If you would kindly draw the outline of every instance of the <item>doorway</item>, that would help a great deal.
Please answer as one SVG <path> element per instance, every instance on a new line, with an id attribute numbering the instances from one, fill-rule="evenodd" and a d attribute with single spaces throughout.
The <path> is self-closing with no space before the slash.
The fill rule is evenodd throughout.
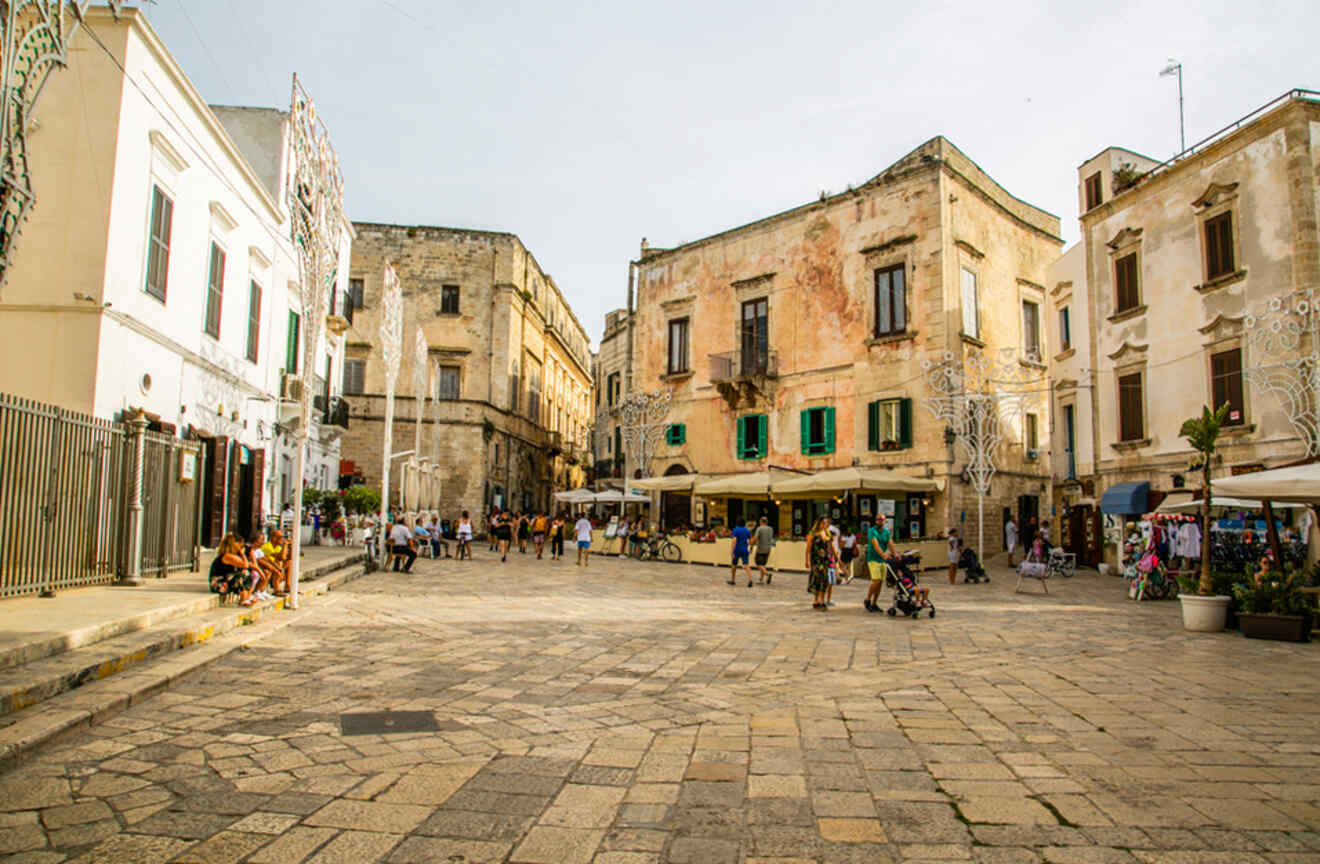
<path id="1" fill-rule="evenodd" d="M 666 491 L 661 494 L 661 529 L 667 531 L 677 530 L 688 525 L 691 519 L 691 494 L 682 492 Z M 685 466 L 675 464 L 671 466 L 664 472 L 664 476 L 680 476 L 690 473 Z"/>

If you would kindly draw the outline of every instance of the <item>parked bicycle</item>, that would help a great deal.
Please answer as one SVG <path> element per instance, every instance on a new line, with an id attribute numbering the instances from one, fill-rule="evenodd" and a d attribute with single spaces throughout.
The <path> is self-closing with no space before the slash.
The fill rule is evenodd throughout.
<path id="1" fill-rule="evenodd" d="M 650 537 L 633 542 L 629 551 L 629 555 L 639 561 L 650 560 L 660 560 L 670 563 L 676 563 L 682 560 L 681 549 L 665 535 L 656 534 Z"/>

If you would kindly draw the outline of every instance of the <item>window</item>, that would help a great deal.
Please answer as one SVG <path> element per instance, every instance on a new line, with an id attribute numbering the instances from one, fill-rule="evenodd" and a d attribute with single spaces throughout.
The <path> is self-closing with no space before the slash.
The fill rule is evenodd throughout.
<path id="1" fill-rule="evenodd" d="M 1065 431 L 1065 450 L 1067 461 L 1067 479 L 1076 479 L 1075 446 L 1075 406 L 1070 404 L 1063 407 Z"/>
<path id="2" fill-rule="evenodd" d="M 800 412 L 801 436 L 801 453 L 808 455 L 825 455 L 835 452 L 835 408 L 826 406 L 811 408 Z"/>
<path id="3" fill-rule="evenodd" d="M 1040 309 L 1039 304 L 1029 301 L 1023 301 L 1022 305 L 1023 325 L 1023 349 L 1025 356 L 1038 361 L 1042 356 L 1040 340 Z"/>
<path id="4" fill-rule="evenodd" d="M 365 307 L 364 300 L 364 278 L 350 278 L 348 292 L 352 307 L 356 309 L 360 309 Z"/>
<path id="5" fill-rule="evenodd" d="M 1211 355 L 1212 391 L 1213 406 L 1216 410 L 1225 403 L 1229 406 L 1224 422 L 1226 426 L 1242 425 L 1245 421 L 1241 348 L 1237 348 Z"/>
<path id="6" fill-rule="evenodd" d="M 1039 447 L 1039 420 L 1038 415 L 1032 413 L 1024 415 L 1024 429 L 1025 445 L 1028 451 L 1036 451 Z"/>
<path id="7" fill-rule="evenodd" d="M 912 447 L 912 415 L 910 398 L 900 398 L 874 401 L 868 404 L 868 450 L 876 451 L 904 449 Z"/>
<path id="8" fill-rule="evenodd" d="M 671 424 L 666 431 L 666 443 L 670 445 L 681 445 L 685 443 L 685 424 Z"/>
<path id="9" fill-rule="evenodd" d="M 541 423 L 540 409 L 541 405 L 541 366 L 529 357 L 527 366 L 528 398 L 527 402 L 528 418 L 535 423 Z"/>
<path id="10" fill-rule="evenodd" d="M 741 308 L 741 375 L 766 374 L 769 368 L 768 328 L 768 298 L 759 298 L 754 300 L 743 302 Z"/>
<path id="11" fill-rule="evenodd" d="M 979 315 L 977 291 L 977 275 L 964 267 L 961 271 L 962 334 L 979 340 Z"/>
<path id="12" fill-rule="evenodd" d="M 668 357 L 667 370 L 668 374 L 684 373 L 689 371 L 688 359 L 689 337 L 689 319 L 683 318 L 670 321 L 668 327 Z"/>
<path id="13" fill-rule="evenodd" d="M 344 362 L 343 374 L 342 391 L 345 395 L 362 395 L 365 390 L 365 378 L 366 362 L 365 358 L 346 358 Z"/>
<path id="14" fill-rule="evenodd" d="M 766 455 L 767 421 L 766 415 L 760 414 L 738 417 L 737 426 L 737 458 L 747 460 L 763 459 Z"/>
<path id="15" fill-rule="evenodd" d="M 1233 273 L 1235 268 L 1232 229 L 1232 213 L 1228 211 L 1205 221 L 1206 275 L 1207 280 L 1213 279 Z"/>
<path id="16" fill-rule="evenodd" d="M 509 379 L 510 401 L 510 410 L 516 412 L 518 411 L 520 393 L 522 382 L 517 361 L 515 361 L 510 372 Z"/>
<path id="17" fill-rule="evenodd" d="M 620 372 L 610 373 L 607 379 L 607 405 L 612 408 L 618 404 L 620 395 Z"/>
<path id="18" fill-rule="evenodd" d="M 152 203 L 149 232 L 149 246 L 145 292 L 163 302 L 166 298 L 168 262 L 172 228 L 173 201 L 163 193 L 159 186 L 153 186 Z"/>
<path id="19" fill-rule="evenodd" d="M 254 279 L 250 284 L 249 307 L 249 316 L 247 336 L 246 357 L 252 363 L 258 363 L 259 349 L 260 324 L 262 288 Z"/>
<path id="20" fill-rule="evenodd" d="M 459 286 L 455 285 L 442 285 L 441 302 L 441 313 L 455 315 L 459 314 L 459 297 L 460 291 Z"/>
<path id="21" fill-rule="evenodd" d="M 1064 306 L 1059 311 L 1059 329 L 1061 350 L 1065 351 L 1071 348 L 1070 307 Z"/>
<path id="22" fill-rule="evenodd" d="M 1138 372 L 1120 376 L 1118 380 L 1119 400 L 1120 441 L 1137 441 L 1142 439 L 1144 434 L 1143 401 L 1143 373 Z"/>
<path id="23" fill-rule="evenodd" d="M 1087 211 L 1103 203 L 1103 197 L 1101 177 L 1101 173 L 1097 172 L 1084 180 L 1085 200 L 1085 205 Z"/>
<path id="24" fill-rule="evenodd" d="M 298 312 L 290 311 L 288 319 L 286 349 L 285 373 L 290 374 L 297 374 L 299 367 L 298 355 L 300 327 L 300 318 Z"/>
<path id="25" fill-rule="evenodd" d="M 906 325 L 905 267 L 902 264 L 874 271 L 876 320 L 874 335 L 880 337 L 904 332 Z"/>
<path id="26" fill-rule="evenodd" d="M 1115 312 L 1119 313 L 1139 307 L 1139 292 L 1137 254 L 1133 252 L 1118 259 L 1115 264 L 1116 302 Z"/>
<path id="27" fill-rule="evenodd" d="M 216 243 L 212 242 L 210 248 L 210 260 L 205 309 L 204 332 L 219 340 L 224 276 L 225 254 Z"/>
<path id="28" fill-rule="evenodd" d="M 460 398 L 460 366 L 442 365 L 438 369 L 437 392 L 437 398 L 441 400 L 456 400 Z"/>

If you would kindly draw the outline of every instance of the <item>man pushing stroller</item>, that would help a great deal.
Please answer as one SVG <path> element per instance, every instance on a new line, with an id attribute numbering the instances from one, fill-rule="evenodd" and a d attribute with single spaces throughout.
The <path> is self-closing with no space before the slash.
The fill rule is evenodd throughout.
<path id="1" fill-rule="evenodd" d="M 868 612 L 881 612 L 878 597 L 887 582 L 911 595 L 918 608 L 928 606 L 928 589 L 917 584 L 902 556 L 893 545 L 891 531 L 887 528 L 885 514 L 877 514 L 875 522 L 867 531 L 865 557 L 871 582 L 863 605 Z"/>

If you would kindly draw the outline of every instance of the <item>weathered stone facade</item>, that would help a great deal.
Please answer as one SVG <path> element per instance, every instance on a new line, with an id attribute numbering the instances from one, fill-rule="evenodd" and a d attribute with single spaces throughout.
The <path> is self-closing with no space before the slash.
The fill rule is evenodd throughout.
<path id="1" fill-rule="evenodd" d="M 421 454 L 442 467 L 441 513 L 444 518 L 455 518 L 462 509 L 478 515 L 495 503 L 515 509 L 550 509 L 553 493 L 585 483 L 592 386 L 587 336 L 554 282 L 514 234 L 434 227 L 355 223 L 357 238 L 349 278 L 361 281 L 363 307 L 356 310 L 347 337 L 348 361 L 365 361 L 361 395 L 353 396 L 350 428 L 343 440 L 344 459 L 352 460 L 369 484 L 380 484 L 383 457 L 384 367 L 379 348 L 379 305 L 385 262 L 391 262 L 399 276 L 404 298 L 404 359 L 396 386 L 393 453 L 414 449 L 417 403 L 412 390 L 412 344 L 419 326 L 429 345 L 428 381 L 432 397 L 424 405 Z"/>
<path id="2" fill-rule="evenodd" d="M 897 469 L 915 476 L 943 479 L 944 492 L 928 496 L 889 495 L 914 518 L 918 531 L 930 536 L 951 526 L 975 530 L 976 498 L 946 437 L 944 425 L 920 401 L 931 394 L 923 374 L 923 361 L 982 347 L 989 351 L 1024 346 L 1023 301 L 1043 307 L 1044 282 L 1060 246 L 1058 218 L 1014 198 L 947 140 L 937 136 L 860 187 L 671 250 L 644 248 L 638 266 L 633 389 L 673 388 L 672 422 L 685 425 L 684 444 L 660 446 L 651 474 L 683 469 L 708 475 L 781 468 L 814 471 L 857 464 Z M 1044 502 L 1049 461 L 1027 454 L 1019 422 L 998 457 L 999 468 L 985 512 L 988 552 L 997 551 L 1003 508 L 1018 507 L 1020 495 Z M 909 416 L 902 432 L 881 442 L 869 430 L 868 403 L 906 399 Z M 766 417 L 765 452 L 754 458 L 738 458 L 740 418 L 751 413 Z M 832 433 L 827 452 L 806 453 L 804 411 L 827 408 Z M 766 318 L 764 342 L 746 376 L 748 347 L 741 322 L 748 314 Z M 962 270 L 974 275 L 978 308 L 972 333 L 962 332 Z M 877 303 L 877 279 L 904 279 L 900 317 Z M 687 321 L 687 348 L 671 357 L 671 329 Z M 1046 439 L 1044 416 L 1036 418 L 1041 439 Z M 720 513 L 721 502 L 711 500 L 709 514 Z M 1039 332 L 1043 357 L 1047 334 Z"/>
<path id="3" fill-rule="evenodd" d="M 1193 154 L 1156 169 L 1108 199 L 1112 184 L 1104 177 L 1105 200 L 1081 215 L 1090 308 L 1090 352 L 1096 363 L 1089 395 L 1093 402 L 1097 495 L 1110 485 L 1125 481 L 1149 481 L 1154 492 L 1167 492 L 1183 480 L 1190 487 L 1200 484 L 1188 467 L 1193 454 L 1178 433 L 1182 422 L 1216 401 L 1215 378 L 1220 380 L 1221 393 L 1239 391 L 1242 399 L 1222 436 L 1214 474 L 1286 463 L 1302 457 L 1305 448 L 1275 395 L 1254 389 L 1231 364 L 1236 354 L 1238 371 L 1263 363 L 1254 353 L 1245 317 L 1273 299 L 1320 286 L 1320 240 L 1317 236 L 1317 160 L 1320 156 L 1320 103 L 1295 96 Z M 1140 383 L 1140 416 L 1125 431 L 1119 405 L 1120 379 Z M 1227 261 L 1210 261 L 1211 221 L 1228 213 L 1230 253 Z M 1117 283 L 1121 260 L 1135 254 L 1133 295 L 1120 298 Z"/>
<path id="4" fill-rule="evenodd" d="M 607 313 L 600 348 L 594 358 L 593 367 L 595 386 L 594 400 L 595 418 L 593 437 L 594 477 L 596 489 L 621 488 L 625 470 L 624 457 L 620 429 L 622 421 L 618 408 L 628 388 L 628 345 L 631 319 L 626 309 L 619 309 Z"/>

